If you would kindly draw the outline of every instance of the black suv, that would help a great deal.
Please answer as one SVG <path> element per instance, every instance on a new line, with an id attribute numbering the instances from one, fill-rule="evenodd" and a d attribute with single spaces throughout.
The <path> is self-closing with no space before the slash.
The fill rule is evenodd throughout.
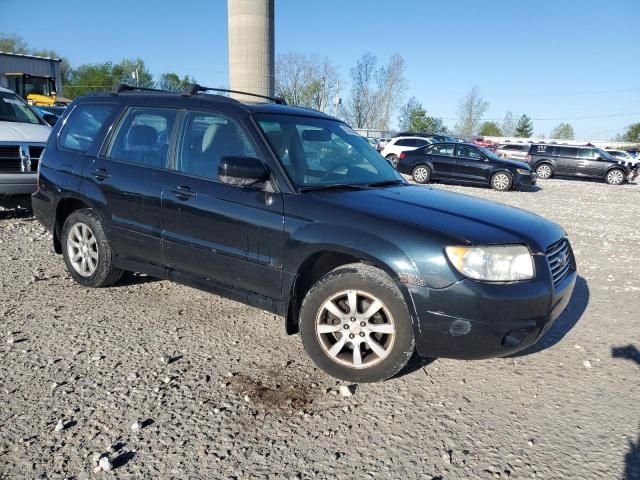
<path id="1" fill-rule="evenodd" d="M 638 165 L 628 165 L 601 149 L 591 145 L 577 146 L 546 144 L 532 144 L 525 159 L 541 179 L 548 179 L 555 175 L 602 179 L 608 184 L 617 185 L 633 180 L 638 174 Z"/>
<path id="2" fill-rule="evenodd" d="M 33 196 L 34 215 L 53 233 L 55 251 L 62 254 L 71 276 L 83 286 L 105 287 L 116 283 L 124 271 L 135 271 L 204 289 L 284 316 L 288 333 L 300 332 L 304 348 L 321 368 L 336 377 L 359 382 L 383 380 L 397 373 L 417 349 L 418 355 L 470 359 L 507 355 L 534 343 L 568 303 L 576 280 L 576 265 L 564 231 L 557 225 L 538 216 L 514 208 L 422 186 L 409 185 L 366 141 L 346 124 L 321 112 L 271 103 L 243 103 L 221 95 L 207 94 L 205 87 L 191 86 L 182 94 L 129 91 L 123 87 L 113 93 L 76 98 L 52 132 L 39 171 L 39 189 Z"/>

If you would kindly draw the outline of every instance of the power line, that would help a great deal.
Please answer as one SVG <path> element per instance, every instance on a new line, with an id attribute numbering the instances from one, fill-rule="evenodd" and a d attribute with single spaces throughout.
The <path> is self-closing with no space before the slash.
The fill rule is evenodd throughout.
<path id="1" fill-rule="evenodd" d="M 530 117 L 530 120 L 535 121 L 553 121 L 574 120 L 587 119 L 608 118 L 630 116 L 640 115 L 640 112 L 635 112 L 631 113 L 619 113 L 615 114 L 593 115 L 584 116 L 564 117 Z M 488 121 L 494 121 L 498 122 L 504 120 L 499 118 L 483 118 L 483 120 Z M 458 120 L 458 117 L 437 117 L 436 115 L 432 115 L 438 118 L 442 118 L 444 120 Z"/>

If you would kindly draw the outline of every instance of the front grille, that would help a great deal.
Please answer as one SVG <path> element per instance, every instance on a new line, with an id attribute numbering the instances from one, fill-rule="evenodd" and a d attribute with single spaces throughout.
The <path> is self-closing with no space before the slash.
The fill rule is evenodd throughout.
<path id="1" fill-rule="evenodd" d="M 44 147 L 40 145 L 16 144 L 0 145 L 0 172 L 11 173 L 24 172 L 28 173 L 36 172 Z M 28 153 L 28 161 L 25 155 Z"/>
<path id="2" fill-rule="evenodd" d="M 575 265 L 570 245 L 567 239 L 563 238 L 546 249 L 546 257 L 550 267 L 554 285 L 557 286 L 571 271 L 575 270 Z"/>

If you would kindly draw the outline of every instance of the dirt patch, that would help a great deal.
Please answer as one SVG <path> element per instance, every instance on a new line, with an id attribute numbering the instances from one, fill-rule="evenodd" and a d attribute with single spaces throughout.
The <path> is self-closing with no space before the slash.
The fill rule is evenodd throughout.
<path id="1" fill-rule="evenodd" d="M 230 380 L 230 384 L 233 390 L 251 403 L 259 407 L 272 412 L 278 412 L 286 414 L 293 414 L 308 409 L 313 404 L 318 388 L 311 384 L 293 383 L 278 381 L 276 378 L 270 379 L 268 383 L 260 379 L 253 378 L 245 374 L 236 374 Z"/>

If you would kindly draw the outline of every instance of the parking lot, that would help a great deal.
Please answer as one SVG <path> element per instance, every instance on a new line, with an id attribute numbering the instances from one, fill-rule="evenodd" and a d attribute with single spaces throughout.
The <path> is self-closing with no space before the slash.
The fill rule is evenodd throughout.
<path id="1" fill-rule="evenodd" d="M 536 191 L 500 193 L 486 188 L 431 186 L 489 199 L 530 210 L 561 224 L 567 230 L 577 259 L 580 276 L 569 308 L 536 346 L 513 357 L 471 362 L 438 359 L 412 362 L 402 374 L 383 383 L 352 386 L 352 396 L 343 396 L 338 382 L 318 370 L 304 352 L 298 336 L 286 336 L 282 318 L 190 288 L 141 276 L 128 276 L 113 289 L 88 290 L 71 281 L 61 257 L 54 254 L 50 236 L 33 218 L 0 211 L 0 334 L 0 478 L 86 478 L 94 475 L 94 455 L 108 454 L 114 469 L 95 476 L 170 478 L 451 478 L 640 478 L 640 229 L 637 221 L 640 187 L 637 183 L 615 187 L 603 183 L 555 179 L 542 181 Z"/>

